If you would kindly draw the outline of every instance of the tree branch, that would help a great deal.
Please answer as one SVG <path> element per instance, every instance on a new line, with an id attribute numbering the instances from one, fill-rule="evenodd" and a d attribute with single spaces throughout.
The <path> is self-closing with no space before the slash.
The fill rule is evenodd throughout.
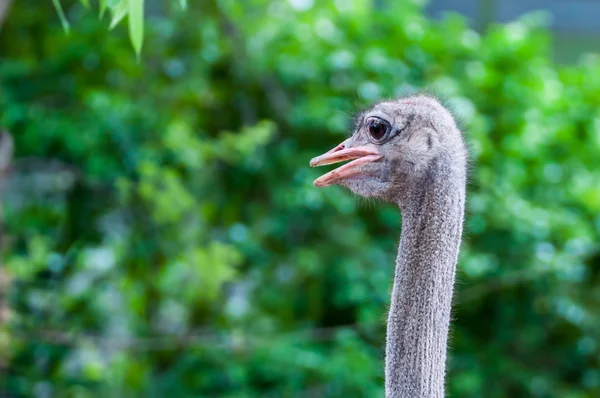
<path id="1" fill-rule="evenodd" d="M 8 10 L 12 2 L 12 0 L 0 0 L 0 30 L 4 20 L 8 13 Z"/>
<path id="2" fill-rule="evenodd" d="M 0 195 L 1 197 L 7 174 L 8 174 L 14 150 L 14 143 L 11 135 L 3 131 L 0 135 Z M 0 260 L 0 324 L 4 321 L 7 316 L 8 310 L 5 301 L 5 292 L 9 283 L 7 275 L 5 274 Z M 3 243 L 4 241 L 2 208 L 0 204 L 0 252 L 3 248 Z M 1 6 L 4 3 L 0 3 Z"/>

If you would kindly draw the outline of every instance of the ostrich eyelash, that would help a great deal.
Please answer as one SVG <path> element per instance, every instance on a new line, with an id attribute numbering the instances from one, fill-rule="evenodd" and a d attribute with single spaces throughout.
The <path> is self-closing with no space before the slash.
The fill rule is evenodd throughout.
<path id="1" fill-rule="evenodd" d="M 353 129 L 349 129 L 348 134 L 350 136 L 360 129 L 363 126 L 364 122 L 364 112 L 360 112 L 352 116 L 353 124 L 352 122 Z"/>

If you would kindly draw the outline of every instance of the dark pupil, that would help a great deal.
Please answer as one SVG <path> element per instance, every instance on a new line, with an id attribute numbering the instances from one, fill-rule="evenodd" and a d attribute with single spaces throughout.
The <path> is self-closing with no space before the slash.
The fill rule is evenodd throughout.
<path id="1" fill-rule="evenodd" d="M 369 132 L 372 137 L 376 140 L 380 140 L 385 137 L 386 132 L 386 128 L 385 124 L 379 121 L 374 121 L 370 124 L 369 128 Z"/>

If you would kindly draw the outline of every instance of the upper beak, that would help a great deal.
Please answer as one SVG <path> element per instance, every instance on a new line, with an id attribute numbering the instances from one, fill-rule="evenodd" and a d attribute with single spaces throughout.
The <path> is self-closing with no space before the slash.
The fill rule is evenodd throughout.
<path id="1" fill-rule="evenodd" d="M 346 148 L 346 142 L 344 142 L 322 155 L 313 158 L 310 162 L 310 166 L 313 167 L 336 163 L 347 160 L 356 159 L 327 173 L 315 180 L 313 184 L 318 187 L 325 187 L 333 184 L 342 179 L 354 176 L 360 174 L 359 167 L 364 164 L 379 160 L 382 156 L 374 145 L 369 144 L 361 146 Z"/>

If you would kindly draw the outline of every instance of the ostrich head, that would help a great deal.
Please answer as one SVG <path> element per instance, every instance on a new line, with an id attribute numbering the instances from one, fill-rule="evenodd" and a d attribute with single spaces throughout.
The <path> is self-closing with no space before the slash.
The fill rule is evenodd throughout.
<path id="1" fill-rule="evenodd" d="M 467 151 L 461 134 L 449 112 L 432 97 L 416 96 L 393 101 L 381 102 L 359 116 L 353 135 L 338 146 L 311 161 L 312 167 L 352 160 L 314 181 L 317 187 L 339 184 L 362 196 L 378 198 L 398 204 L 402 212 L 402 235 L 399 247 L 387 325 L 386 350 L 386 398 L 411 397 L 443 398 L 444 394 L 445 363 L 452 296 L 457 258 L 461 239 L 465 200 Z"/>
<path id="2" fill-rule="evenodd" d="M 397 203 L 402 207 L 413 193 L 417 191 L 433 179 L 442 178 L 445 173 L 435 172 L 441 168 L 431 166 L 436 165 L 447 171 L 457 167 L 464 169 L 466 165 L 466 149 L 461 135 L 450 113 L 435 99 L 427 96 L 417 96 L 379 103 L 359 115 L 352 136 L 326 153 L 311 160 L 310 165 L 314 167 L 349 160 L 353 160 L 314 180 L 314 186 L 323 187 L 335 184 L 345 186 L 355 193 L 367 197 L 374 197 Z"/>

